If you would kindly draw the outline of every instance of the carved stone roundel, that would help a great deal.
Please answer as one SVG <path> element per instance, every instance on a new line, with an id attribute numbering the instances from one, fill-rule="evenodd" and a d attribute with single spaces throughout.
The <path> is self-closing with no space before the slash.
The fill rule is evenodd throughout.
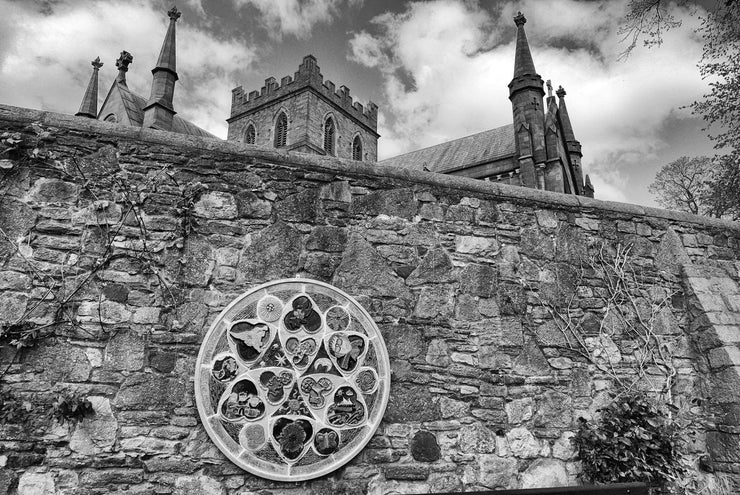
<path id="1" fill-rule="evenodd" d="M 380 332 L 370 316 L 351 296 L 328 284 L 306 279 L 287 279 L 264 284 L 238 297 L 216 318 L 205 337 L 197 360 L 195 378 L 195 396 L 200 417 L 209 436 L 222 452 L 236 464 L 252 474 L 277 481 L 299 481 L 322 476 L 342 466 L 360 452 L 375 432 L 384 414 L 390 389 L 390 369 L 387 351 Z"/>

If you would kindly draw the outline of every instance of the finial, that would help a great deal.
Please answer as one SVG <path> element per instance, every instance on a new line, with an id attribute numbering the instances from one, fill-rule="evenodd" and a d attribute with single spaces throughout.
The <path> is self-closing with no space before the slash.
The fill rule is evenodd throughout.
<path id="1" fill-rule="evenodd" d="M 174 6 L 168 11 L 168 15 L 171 20 L 175 22 L 181 17 L 181 12 L 179 12 L 176 6 Z"/>
<path id="2" fill-rule="evenodd" d="M 552 89 L 553 89 L 552 85 L 551 80 L 548 79 L 546 82 L 546 86 L 548 90 L 548 98 L 551 97 L 552 97 Z"/>
<path id="3" fill-rule="evenodd" d="M 122 84 L 126 87 L 126 73 L 128 70 L 128 66 L 133 60 L 133 56 L 125 50 L 121 52 L 119 57 L 116 61 L 116 66 L 119 71 L 115 82 Z"/>
<path id="4" fill-rule="evenodd" d="M 559 86 L 558 90 L 556 91 L 556 95 L 560 98 L 562 99 L 566 94 L 566 92 L 562 86 Z"/>
<path id="5" fill-rule="evenodd" d="M 100 63 L 100 57 L 96 57 L 96 59 L 91 62 L 92 67 L 93 65 L 94 70 L 98 70 L 104 65 L 101 61 Z"/>
<path id="6" fill-rule="evenodd" d="M 125 50 L 121 52 L 119 57 L 116 61 L 116 66 L 120 72 L 121 71 L 125 72 L 128 70 L 128 66 L 133 60 L 133 56 Z"/>
<path id="7" fill-rule="evenodd" d="M 519 11 L 515 17 L 514 16 L 514 21 L 517 26 L 521 26 L 525 24 L 527 20 L 525 16 Z"/>

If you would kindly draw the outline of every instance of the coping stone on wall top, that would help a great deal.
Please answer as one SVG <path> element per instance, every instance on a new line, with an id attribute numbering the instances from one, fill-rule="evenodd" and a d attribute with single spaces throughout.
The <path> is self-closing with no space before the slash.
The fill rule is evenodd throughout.
<path id="1" fill-rule="evenodd" d="M 537 203 L 555 208 L 578 210 L 582 209 L 597 210 L 634 217 L 652 217 L 684 223 L 698 224 L 706 227 L 740 232 L 740 223 L 732 221 L 637 205 L 615 202 L 478 180 L 464 177 L 443 175 L 437 173 L 391 167 L 345 159 L 293 152 L 279 151 L 273 148 L 250 145 L 234 141 L 226 141 L 215 138 L 188 136 L 171 132 L 152 129 L 145 129 L 52 112 L 36 110 L 0 104 L 0 121 L 26 123 L 39 122 L 43 125 L 102 134 L 151 143 L 213 151 L 228 154 L 238 154 L 243 157 L 324 171 L 328 170 L 342 174 L 376 176 L 483 194 L 520 203 Z"/>

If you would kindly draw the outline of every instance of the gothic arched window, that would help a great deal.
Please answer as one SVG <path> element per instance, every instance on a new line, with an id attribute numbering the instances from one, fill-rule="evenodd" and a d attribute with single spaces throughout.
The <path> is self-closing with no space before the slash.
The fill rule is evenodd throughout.
<path id="1" fill-rule="evenodd" d="M 255 127 L 251 124 L 249 124 L 245 132 L 245 143 L 248 144 L 255 144 L 256 134 Z"/>
<path id="2" fill-rule="evenodd" d="M 287 116 L 281 112 L 276 121 L 275 128 L 274 141 L 274 145 L 276 148 L 285 147 L 287 138 L 287 129 L 288 125 Z"/>
<path id="3" fill-rule="evenodd" d="M 335 137 L 335 127 L 334 123 L 333 118 L 330 117 L 325 120 L 324 127 L 324 149 L 327 155 L 335 155 L 335 149 L 334 145 Z"/>
<path id="4" fill-rule="evenodd" d="M 362 161 L 363 157 L 362 142 L 358 134 L 354 139 L 352 145 L 352 160 Z"/>

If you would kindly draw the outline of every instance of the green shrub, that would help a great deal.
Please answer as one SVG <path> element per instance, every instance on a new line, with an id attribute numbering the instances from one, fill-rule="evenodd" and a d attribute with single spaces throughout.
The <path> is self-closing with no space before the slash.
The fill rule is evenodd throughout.
<path id="1" fill-rule="evenodd" d="M 682 477 L 687 472 L 683 460 L 684 441 L 682 436 L 687 434 L 675 419 L 662 408 L 643 394 L 631 394 L 618 398 L 601 411 L 601 419 L 593 425 L 581 418 L 579 428 L 573 440 L 583 467 L 583 477 L 589 482 L 601 483 L 616 482 L 644 482 L 654 485 L 664 485 Z"/>

